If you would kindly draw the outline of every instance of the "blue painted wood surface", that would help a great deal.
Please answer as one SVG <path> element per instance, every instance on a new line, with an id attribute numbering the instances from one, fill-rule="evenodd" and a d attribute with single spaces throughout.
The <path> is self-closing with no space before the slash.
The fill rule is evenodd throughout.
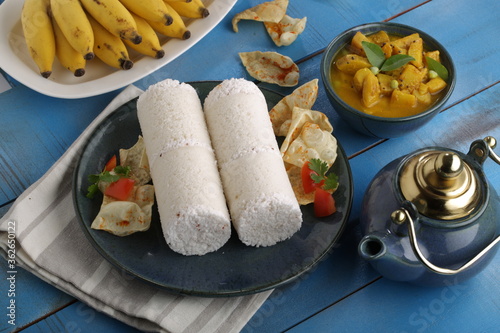
<path id="1" fill-rule="evenodd" d="M 476 2 L 461 0 L 409 1 L 291 0 L 288 11 L 291 17 L 308 17 L 307 28 L 293 45 L 280 48 L 274 47 L 260 23 L 240 21 L 240 33 L 231 31 L 230 22 L 233 15 L 263 1 L 243 0 L 238 2 L 221 24 L 191 49 L 170 64 L 135 83 L 141 89 L 168 77 L 183 81 L 220 80 L 231 77 L 248 77 L 236 53 L 256 50 L 281 52 L 298 62 L 301 72 L 301 84 L 319 76 L 319 65 L 324 47 L 338 34 L 351 26 L 374 21 L 390 20 L 414 26 L 430 34 L 442 43 L 453 56 L 458 75 L 457 86 L 445 109 L 432 123 L 410 136 L 386 141 L 362 136 L 352 131 L 336 114 L 327 100 L 322 86 L 314 109 L 327 113 L 335 129 L 335 134 L 349 155 L 354 177 L 355 197 L 350 219 L 343 235 L 328 257 L 299 279 L 276 290 L 244 328 L 242 332 L 277 332 L 290 329 L 294 332 L 372 331 L 399 332 L 497 332 L 500 326 L 499 291 L 500 255 L 496 256 L 487 269 L 474 279 L 454 288 L 424 288 L 393 282 L 381 277 L 357 256 L 357 243 L 361 235 L 357 225 L 361 200 L 365 189 L 376 172 L 391 160 L 422 147 L 438 145 L 466 151 L 471 141 L 491 134 L 500 139 L 499 96 L 500 66 L 496 63 L 500 53 L 500 44 L 491 38 L 500 35 L 500 3 L 495 0 Z M 0 215 L 4 214 L 14 199 L 41 176 L 60 157 L 73 141 L 118 92 L 80 100 L 63 100 L 43 96 L 13 81 L 14 88 L 0 95 Z M 133 332 L 137 331 L 88 307 L 21 269 L 19 276 L 18 304 L 22 304 L 18 314 L 18 326 L 29 332 Z M 500 193 L 500 169 L 490 161 L 485 163 L 485 172 L 494 186 Z M 5 290 L 6 271 L 0 271 L 1 291 Z M 0 331 L 10 331 L 12 327 L 0 320 Z M 293 89 L 270 87 L 286 94 Z"/>

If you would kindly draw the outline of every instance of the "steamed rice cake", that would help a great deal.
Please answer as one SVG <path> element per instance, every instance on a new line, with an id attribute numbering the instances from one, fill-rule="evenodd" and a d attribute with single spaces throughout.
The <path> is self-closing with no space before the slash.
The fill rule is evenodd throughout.
<path id="1" fill-rule="evenodd" d="M 204 101 L 205 117 L 218 163 L 224 190 L 232 221 L 240 239 L 244 244 L 254 246 L 269 246 L 289 238 L 300 229 L 302 222 L 302 214 L 287 176 L 270 120 L 264 95 L 254 83 L 243 79 L 232 79 L 224 81 L 213 89 Z"/>
<path id="2" fill-rule="evenodd" d="M 163 233 L 167 243 L 172 250 L 184 255 L 201 255 L 215 251 L 224 245 L 230 237 L 231 229 L 230 219 L 214 154 L 207 129 L 200 100 L 194 88 L 186 83 L 180 83 L 175 80 L 167 79 L 151 86 L 139 97 L 137 104 L 137 112 L 149 160 Z"/>

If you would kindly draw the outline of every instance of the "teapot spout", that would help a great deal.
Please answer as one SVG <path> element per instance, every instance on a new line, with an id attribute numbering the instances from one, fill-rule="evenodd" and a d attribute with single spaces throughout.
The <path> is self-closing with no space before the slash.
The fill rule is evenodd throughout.
<path id="1" fill-rule="evenodd" d="M 393 238 L 386 235 L 369 234 L 362 238 L 358 246 L 359 255 L 364 259 L 377 271 L 386 278 L 397 281 L 410 281 L 419 277 L 425 269 L 420 265 L 415 266 L 407 263 L 394 255 L 394 247 L 397 243 Z"/>
<path id="2" fill-rule="evenodd" d="M 358 246 L 358 251 L 360 256 L 364 259 L 368 261 L 376 260 L 381 259 L 386 255 L 387 248 L 384 242 L 381 237 L 374 235 L 367 235 L 361 240 Z"/>

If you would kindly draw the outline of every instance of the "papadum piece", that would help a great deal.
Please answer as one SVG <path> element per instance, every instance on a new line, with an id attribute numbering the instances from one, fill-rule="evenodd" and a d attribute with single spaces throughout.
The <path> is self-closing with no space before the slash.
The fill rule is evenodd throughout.
<path id="1" fill-rule="evenodd" d="M 318 158 L 327 163 L 329 169 L 333 165 L 337 157 L 337 140 L 332 134 L 333 129 L 327 117 L 322 112 L 294 107 L 292 114 L 292 119 L 289 131 L 280 149 L 281 154 L 286 167 L 287 173 L 295 195 L 300 205 L 305 205 L 314 202 L 314 192 L 306 194 L 303 188 L 301 174 L 302 166 L 307 162 L 314 158 Z M 336 189 L 332 189 L 327 191 L 333 193 Z"/>
<path id="2" fill-rule="evenodd" d="M 235 15 L 232 20 L 232 24 L 234 32 L 238 32 L 238 27 L 237 25 L 240 20 L 251 20 L 265 22 L 272 22 L 277 23 L 281 21 L 284 16 L 286 12 L 289 1 L 287 0 L 275 0 L 273 1 L 265 2 L 263 3 L 248 9 Z"/>
<path id="3" fill-rule="evenodd" d="M 274 132 L 276 136 L 286 136 L 290 127 L 292 119 L 292 111 L 295 106 L 304 109 L 311 109 L 316 101 L 318 94 L 318 79 L 314 79 L 297 88 L 289 95 L 288 95 L 278 102 L 269 112 Z"/>
<path id="4" fill-rule="evenodd" d="M 306 25 L 307 19 L 306 17 L 300 19 L 291 17 L 285 14 L 281 21 L 276 23 L 272 22 L 264 22 L 265 27 L 269 35 L 273 41 L 277 46 L 287 46 L 293 43 L 297 38 L 304 30 Z"/>
<path id="5" fill-rule="evenodd" d="M 123 166 L 129 166 L 131 170 L 132 177 L 138 185 L 143 185 L 147 183 L 151 180 L 149 161 L 146 152 L 144 141 L 142 136 L 139 136 L 137 141 L 135 145 L 128 149 L 120 149 L 119 152 L 120 164 Z"/>
<path id="6" fill-rule="evenodd" d="M 307 123 L 317 124 L 321 130 L 328 132 L 330 135 L 333 131 L 333 128 L 327 117 L 324 113 L 317 111 L 302 108 L 298 107 L 294 107 L 292 111 L 292 118 L 291 125 L 287 134 L 280 148 L 280 151 L 283 157 L 284 157 L 292 142 L 296 139 L 301 135 L 303 126 Z M 296 166 L 302 167 L 302 164 Z M 284 159 L 285 163 L 287 161 Z M 330 166 L 330 164 L 325 160 Z M 322 159 L 324 158 L 318 157 Z"/>
<path id="7" fill-rule="evenodd" d="M 98 214 L 92 223 L 91 228 L 93 229 L 104 230 L 118 236 L 126 236 L 136 232 L 148 230 L 150 226 L 152 213 L 152 207 L 154 203 L 154 185 L 143 185 L 136 187 L 132 196 L 126 201 L 119 201 L 105 195 L 100 210 Z"/>
<path id="8" fill-rule="evenodd" d="M 267 52 L 256 51 L 252 52 L 243 52 L 239 53 L 240 58 L 248 73 L 254 78 L 260 81 L 279 85 L 285 87 L 291 87 L 297 85 L 299 80 L 299 69 L 292 59 L 276 52 Z"/>
<path id="9" fill-rule="evenodd" d="M 328 164 L 328 168 L 332 166 L 337 156 L 337 141 L 330 131 L 324 129 L 318 124 L 306 121 L 303 125 L 299 136 L 292 141 L 283 155 L 283 160 L 298 167 L 302 167 L 307 162 L 314 158 L 320 159 L 324 161 Z"/>

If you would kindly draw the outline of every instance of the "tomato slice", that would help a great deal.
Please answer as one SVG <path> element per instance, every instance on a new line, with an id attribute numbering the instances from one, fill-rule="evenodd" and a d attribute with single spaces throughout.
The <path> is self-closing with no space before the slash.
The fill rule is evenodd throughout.
<path id="1" fill-rule="evenodd" d="M 104 171 L 112 171 L 117 165 L 117 159 L 116 155 L 113 155 L 110 159 L 106 164 L 104 168 Z"/>
<path id="2" fill-rule="evenodd" d="M 124 201 L 128 199 L 134 186 L 135 182 L 133 179 L 127 178 L 120 178 L 120 179 L 110 184 L 106 189 L 104 193 L 106 195 L 114 198 L 121 201 Z"/>
<path id="3" fill-rule="evenodd" d="M 314 213 L 316 217 L 323 217 L 328 216 L 336 212 L 336 208 L 335 201 L 332 195 L 328 192 L 318 187 L 315 192 L 314 201 Z"/>
<path id="4" fill-rule="evenodd" d="M 304 192 L 307 194 L 308 193 L 314 192 L 316 189 L 321 187 L 324 183 L 324 180 L 319 183 L 315 183 L 313 179 L 311 178 L 311 174 L 318 174 L 314 171 L 310 170 L 309 166 L 310 162 L 305 162 L 302 167 L 301 171 L 301 175 Z"/>

